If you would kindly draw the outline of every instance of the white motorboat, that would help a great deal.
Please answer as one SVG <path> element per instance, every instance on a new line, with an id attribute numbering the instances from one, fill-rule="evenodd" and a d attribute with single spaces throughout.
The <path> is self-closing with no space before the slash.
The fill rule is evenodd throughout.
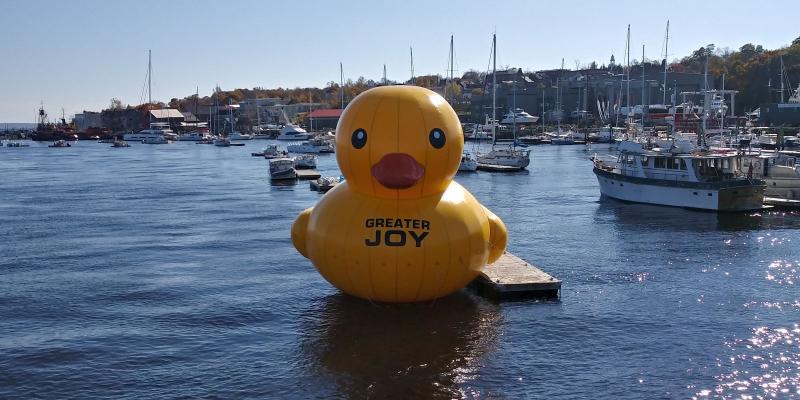
<path id="1" fill-rule="evenodd" d="M 219 147 L 230 147 L 231 145 L 231 141 L 229 138 L 225 137 L 220 137 L 215 139 L 214 138 L 213 145 Z"/>
<path id="2" fill-rule="evenodd" d="M 295 168 L 294 160 L 290 158 L 278 158 L 269 160 L 269 170 L 270 176 L 272 180 L 280 180 L 297 179 L 297 176 Z"/>
<path id="3" fill-rule="evenodd" d="M 261 151 L 266 159 L 283 158 L 288 155 L 288 152 L 284 150 L 279 150 L 278 145 L 269 145 Z"/>
<path id="4" fill-rule="evenodd" d="M 748 176 L 759 179 L 763 179 L 766 183 L 765 196 L 787 200 L 800 200 L 800 162 L 800 152 L 792 151 L 781 152 L 745 153 L 744 156 L 743 170 L 746 168 Z"/>
<path id="5" fill-rule="evenodd" d="M 305 141 L 299 144 L 292 144 L 287 146 L 287 150 L 291 153 L 321 153 L 321 147 L 313 145 L 310 141 Z"/>
<path id="6" fill-rule="evenodd" d="M 462 155 L 458 171 L 469 172 L 473 172 L 477 170 L 478 166 L 477 160 L 473 156 L 471 153 L 464 152 Z"/>
<path id="7" fill-rule="evenodd" d="M 593 157 L 594 166 L 593 171 L 597 177 L 602 195 L 619 200 L 642 203 L 720 211 L 740 211 L 757 210 L 763 207 L 765 184 L 764 180 L 749 178 L 742 170 L 742 156 L 734 153 L 720 154 L 705 152 L 682 153 L 678 148 L 646 150 L 639 142 L 625 141 L 620 144 L 620 152 L 616 159 L 604 161 L 597 157 Z"/>
<path id="8" fill-rule="evenodd" d="M 507 113 L 500 122 L 508 125 L 516 123 L 517 124 L 534 124 L 539 120 L 539 116 L 534 116 L 526 112 L 520 108 L 516 108 Z"/>
<path id="9" fill-rule="evenodd" d="M 124 134 L 123 139 L 126 141 L 136 141 L 141 142 L 145 140 L 156 140 L 160 138 L 165 140 L 164 134 L 161 129 L 154 129 L 146 129 L 135 133 L 133 132 L 128 133 Z"/>
<path id="10" fill-rule="evenodd" d="M 160 136 L 156 136 L 148 138 L 141 140 L 142 145 L 143 144 L 168 144 L 173 143 L 164 136 L 162 135 Z"/>
<path id="11" fill-rule="evenodd" d="M 277 141 L 278 140 L 295 141 L 310 140 L 311 136 L 306 130 L 296 125 L 290 124 L 292 123 L 288 123 L 281 128 Z"/>
<path id="12" fill-rule="evenodd" d="M 64 140 L 57 140 L 59 141 L 55 141 L 52 145 L 48 145 L 48 147 L 55 148 L 62 148 L 71 147 L 71 144 Z"/>
<path id="13" fill-rule="evenodd" d="M 211 139 L 212 138 L 210 134 L 206 132 L 194 131 L 179 136 L 177 141 L 190 141 L 197 142 Z"/>
<path id="14" fill-rule="evenodd" d="M 317 156 L 312 154 L 302 154 L 294 158 L 295 168 L 300 169 L 312 169 L 316 168 L 317 164 Z"/>
<path id="15" fill-rule="evenodd" d="M 315 180 L 310 180 L 310 188 L 313 190 L 324 193 L 330 190 L 340 182 L 340 178 L 333 176 L 329 176 L 327 177 L 321 177 Z"/>
<path id="16" fill-rule="evenodd" d="M 237 131 L 235 131 L 228 134 L 228 139 L 233 140 L 231 141 L 248 140 L 252 140 L 253 138 L 251 135 L 242 133 Z"/>

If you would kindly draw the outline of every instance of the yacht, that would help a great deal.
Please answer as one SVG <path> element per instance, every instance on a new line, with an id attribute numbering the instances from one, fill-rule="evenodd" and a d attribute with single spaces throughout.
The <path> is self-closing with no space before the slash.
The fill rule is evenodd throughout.
<path id="1" fill-rule="evenodd" d="M 168 144 L 172 143 L 172 141 L 168 139 L 163 135 L 159 136 L 156 136 L 148 138 L 141 140 L 142 145 L 143 144 Z"/>
<path id="2" fill-rule="evenodd" d="M 477 170 L 478 166 L 477 160 L 470 153 L 464 152 L 462 155 L 458 171 L 469 172 L 473 172 Z"/>
<path id="3" fill-rule="evenodd" d="M 516 108 L 507 113 L 500 122 L 503 124 L 534 124 L 539 120 L 539 116 L 534 116 L 526 112 L 520 108 Z"/>
<path id="4" fill-rule="evenodd" d="M 310 154 L 302 154 L 294 158 L 295 168 L 300 169 L 312 169 L 316 168 L 317 164 L 317 156 Z"/>
<path id="5" fill-rule="evenodd" d="M 293 159 L 289 158 L 277 158 L 269 161 L 269 166 L 270 178 L 273 180 L 279 180 L 296 179 L 297 176 Z"/>
<path id="6" fill-rule="evenodd" d="M 312 137 L 306 130 L 298 126 L 289 123 L 284 126 L 281 130 L 277 138 L 278 140 L 295 141 L 308 140 Z"/>
<path id="7" fill-rule="evenodd" d="M 146 129 L 136 133 L 132 132 L 124 134 L 123 140 L 128 141 L 136 141 L 140 142 L 146 140 L 156 140 L 160 138 L 165 140 L 164 133 L 161 129 Z"/>
<path id="8" fill-rule="evenodd" d="M 640 142 L 624 141 L 619 146 L 620 153 L 615 159 L 603 161 L 595 155 L 593 159 L 593 171 L 599 183 L 601 195 L 624 201 L 719 211 L 744 211 L 757 210 L 763 207 L 765 184 L 764 180 L 749 178 L 742 170 L 742 156 L 734 153 L 684 152 L 677 148 L 663 149 L 659 148 L 647 149 Z"/>

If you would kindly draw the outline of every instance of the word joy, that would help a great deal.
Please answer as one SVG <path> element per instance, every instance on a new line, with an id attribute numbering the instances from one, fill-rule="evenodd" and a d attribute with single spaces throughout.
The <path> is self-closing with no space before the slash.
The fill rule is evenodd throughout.
<path id="1" fill-rule="evenodd" d="M 398 247 L 407 245 L 409 236 L 413 241 L 416 247 L 421 247 L 423 240 L 428 236 L 430 224 L 428 220 L 385 218 L 366 219 L 365 226 L 368 228 L 395 228 L 386 230 L 376 229 L 374 239 L 368 238 L 364 240 L 366 246 L 374 247 L 383 244 L 387 246 Z M 410 229 L 421 229 L 426 231 L 419 233 Z"/>

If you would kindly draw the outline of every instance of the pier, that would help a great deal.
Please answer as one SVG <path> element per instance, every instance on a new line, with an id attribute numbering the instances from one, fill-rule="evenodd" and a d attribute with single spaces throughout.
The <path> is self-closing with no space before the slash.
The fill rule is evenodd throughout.
<path id="1" fill-rule="evenodd" d="M 498 261 L 485 267 L 479 276 L 468 287 L 481 296 L 496 299 L 543 298 L 554 299 L 558 298 L 561 286 L 561 281 L 513 254 L 505 252 Z"/>

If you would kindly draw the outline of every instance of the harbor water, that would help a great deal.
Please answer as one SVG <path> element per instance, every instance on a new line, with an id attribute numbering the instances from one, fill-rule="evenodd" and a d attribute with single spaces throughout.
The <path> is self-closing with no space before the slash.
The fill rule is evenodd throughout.
<path id="1" fill-rule="evenodd" d="M 113 149 L 107 144 L 79 142 L 71 148 L 54 149 L 38 143 L 26 148 L 0 148 L 0 398 L 563 398 L 568 399 L 633 398 L 800 397 L 800 233 L 800 215 L 776 211 L 742 214 L 721 214 L 601 200 L 589 157 L 609 146 L 533 146 L 530 170 L 515 174 L 461 173 L 456 179 L 506 222 L 510 235 L 509 250 L 564 281 L 560 300 L 495 303 L 464 292 L 430 303 L 406 305 L 375 305 L 340 294 L 292 246 L 288 232 L 295 216 L 320 198 L 304 181 L 293 185 L 270 185 L 265 159 L 249 156 L 271 141 L 251 141 L 244 147 L 223 148 L 186 143 Z M 339 175 L 334 155 L 320 155 L 319 168 L 323 175 Z"/>

